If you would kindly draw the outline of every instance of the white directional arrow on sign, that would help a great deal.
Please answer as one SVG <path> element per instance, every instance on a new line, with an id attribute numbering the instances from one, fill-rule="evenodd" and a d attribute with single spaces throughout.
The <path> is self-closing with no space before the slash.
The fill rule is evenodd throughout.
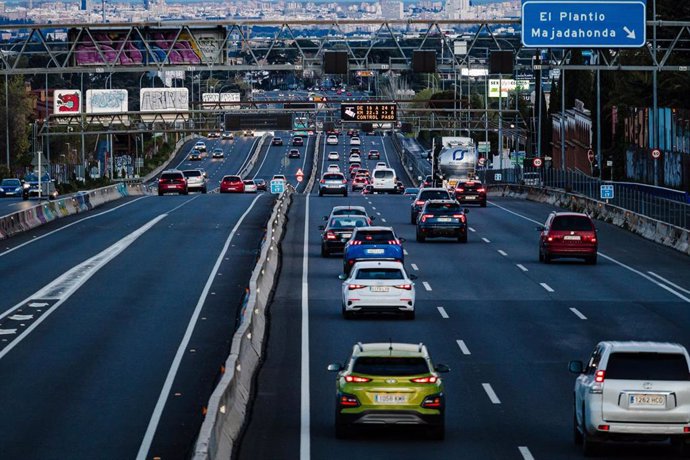
<path id="1" fill-rule="evenodd" d="M 48 303 L 42 302 L 33 302 L 28 304 L 29 307 L 38 308 L 45 307 L 49 305 Z"/>
<path id="2" fill-rule="evenodd" d="M 32 319 L 34 315 L 12 315 L 14 316 L 10 316 L 9 319 L 19 321 L 24 321 Z"/>
<path id="3" fill-rule="evenodd" d="M 623 29 L 626 33 L 627 34 L 626 37 L 633 40 L 636 39 L 635 31 L 634 30 L 630 30 L 627 26 L 624 26 Z"/>

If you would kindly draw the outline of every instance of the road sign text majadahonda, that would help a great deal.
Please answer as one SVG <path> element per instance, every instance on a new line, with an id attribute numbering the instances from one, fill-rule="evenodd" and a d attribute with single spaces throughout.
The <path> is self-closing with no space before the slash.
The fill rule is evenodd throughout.
<path id="1" fill-rule="evenodd" d="M 371 103 L 349 104 L 341 104 L 341 117 L 342 121 L 364 122 L 384 122 L 397 121 L 397 106 L 393 103 Z"/>

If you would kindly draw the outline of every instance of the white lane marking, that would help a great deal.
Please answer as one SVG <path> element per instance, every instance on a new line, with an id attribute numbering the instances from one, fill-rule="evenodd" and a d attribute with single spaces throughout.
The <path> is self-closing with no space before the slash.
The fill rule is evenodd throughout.
<path id="1" fill-rule="evenodd" d="M 688 303 L 690 303 L 690 299 L 668 286 L 657 281 L 648 275 L 617 260 L 599 251 L 598 255 L 644 278 L 669 292 L 670 293 Z M 542 223 L 510 210 L 492 202 L 492 205 L 509 213 L 542 226 Z"/>
<path id="2" fill-rule="evenodd" d="M 240 226 L 245 218 L 251 211 L 256 203 L 263 195 L 257 195 L 235 224 L 218 256 L 197 303 L 171 365 L 156 403 L 141 444 L 136 458 L 139 460 L 145 460 L 149 450 L 171 389 L 183 357 L 186 352 L 201 311 L 203 307 L 224 257 L 229 249 L 231 242 Z"/>
<path id="3" fill-rule="evenodd" d="M 97 214 L 85 217 L 79 220 L 63 226 L 57 229 L 37 237 L 35 237 L 31 240 L 16 246 L 1 253 L 0 252 L 0 257 L 1 257 L 14 251 L 29 244 L 33 243 L 53 234 L 61 231 L 90 219 L 96 218 L 115 211 L 125 206 L 127 206 L 145 198 L 149 198 L 148 196 L 144 196 L 135 199 L 131 201 L 118 206 L 114 208 Z"/>
<path id="4" fill-rule="evenodd" d="M 505 251 L 501 250 L 498 250 L 498 253 L 503 256 L 507 256 L 508 255 Z"/>
<path id="5" fill-rule="evenodd" d="M 587 320 L 587 317 L 578 310 L 577 308 L 571 307 L 570 310 L 572 312 L 582 320 Z"/>
<path id="6" fill-rule="evenodd" d="M 447 319 L 450 317 L 444 308 L 444 307 L 441 306 L 437 307 L 437 308 L 439 312 L 442 317 L 442 318 Z"/>
<path id="7" fill-rule="evenodd" d="M 459 347 L 461 351 L 464 355 L 471 355 L 471 353 L 467 346 L 463 340 L 456 340 L 456 342 Z"/>
<path id="8" fill-rule="evenodd" d="M 648 271 L 647 273 L 654 277 L 659 279 L 671 286 L 687 294 L 690 294 L 690 290 L 688 290 L 680 286 L 661 276 L 652 271 Z"/>
<path id="9" fill-rule="evenodd" d="M 427 291 L 432 291 L 432 289 L 428 282 L 425 281 L 422 283 L 424 287 Z"/>
<path id="10" fill-rule="evenodd" d="M 20 308 L 33 298 L 50 299 L 58 299 L 56 303 L 34 322 L 15 340 L 0 352 L 0 359 L 7 355 L 12 349 L 20 343 L 37 327 L 58 308 L 78 289 L 97 272 L 126 249 L 141 236 L 161 220 L 168 214 L 162 214 L 101 252 L 69 270 L 29 297 L 0 315 L 0 319 L 9 315 L 14 311 Z"/>
<path id="11" fill-rule="evenodd" d="M 32 319 L 34 315 L 24 315 L 14 314 L 16 315 L 9 316 L 8 319 L 16 321 L 25 321 L 30 320 Z"/>
<path id="12" fill-rule="evenodd" d="M 418 271 L 419 269 L 417 265 L 413 263 L 412 262 L 411 267 L 414 269 L 412 270 Z"/>
<path id="13" fill-rule="evenodd" d="M 309 341 L 309 301 L 308 270 L 309 228 L 310 197 L 307 195 L 304 225 L 304 237 L 302 269 L 302 289 L 301 294 L 302 298 L 301 307 L 301 396 L 300 419 L 300 460 L 310 460 L 310 370 Z"/>
<path id="14" fill-rule="evenodd" d="M 482 240 L 486 243 L 490 243 L 490 240 L 486 239 L 488 238 L 483 237 Z"/>
<path id="15" fill-rule="evenodd" d="M 517 267 L 524 272 L 527 272 L 528 270 L 524 265 L 520 264 L 516 264 Z"/>
<path id="16" fill-rule="evenodd" d="M 409 255 L 407 251 L 408 250 L 403 249 L 404 255 Z"/>
<path id="17" fill-rule="evenodd" d="M 482 386 L 487 394 L 490 400 L 493 404 L 501 404 L 500 400 L 489 383 L 482 383 Z"/>
<path id="18" fill-rule="evenodd" d="M 381 213 L 380 212 L 376 212 L 377 216 L 381 216 Z"/>
<path id="19" fill-rule="evenodd" d="M 49 303 L 41 302 L 32 302 L 28 304 L 28 307 L 35 308 L 40 308 L 45 307 L 49 305 Z"/>
<path id="20" fill-rule="evenodd" d="M 381 222 L 385 222 L 384 223 L 388 221 L 384 218 L 380 219 L 383 221 Z"/>
<path id="21" fill-rule="evenodd" d="M 518 448 L 524 460 L 535 460 L 528 447 L 524 446 L 519 446 Z"/>
<path id="22" fill-rule="evenodd" d="M 375 210 L 378 208 L 372 206 L 372 209 Z"/>
<path id="23" fill-rule="evenodd" d="M 17 330 L 18 329 L 0 329 L 0 335 L 12 335 L 16 334 Z"/>
<path id="24" fill-rule="evenodd" d="M 262 169 L 264 165 L 266 160 L 269 156 L 271 146 L 272 138 L 271 141 L 269 143 L 268 150 L 267 148 L 266 153 L 258 169 L 257 168 L 257 173 L 253 176 L 252 180 L 257 178 L 256 177 L 258 176 Z"/>
<path id="25" fill-rule="evenodd" d="M 472 227 L 468 227 L 471 233 L 472 232 L 476 232 L 476 230 Z"/>
<path id="26" fill-rule="evenodd" d="M 540 284 L 546 291 L 551 292 L 556 292 L 546 283 L 540 283 Z"/>

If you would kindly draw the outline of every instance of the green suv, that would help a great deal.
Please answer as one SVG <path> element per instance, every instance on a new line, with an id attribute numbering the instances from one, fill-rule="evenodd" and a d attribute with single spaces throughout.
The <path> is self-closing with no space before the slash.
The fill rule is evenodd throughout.
<path id="1" fill-rule="evenodd" d="M 445 397 L 443 383 L 438 374 L 448 372 L 448 366 L 441 364 L 433 366 L 426 347 L 422 344 L 390 343 L 359 343 L 354 346 L 351 358 L 346 365 L 335 363 L 328 366 L 329 371 L 338 373 L 336 385 L 335 433 L 337 438 L 345 438 L 353 426 L 376 425 L 418 425 L 424 427 L 432 439 L 443 439 L 445 431 L 444 425 Z"/>

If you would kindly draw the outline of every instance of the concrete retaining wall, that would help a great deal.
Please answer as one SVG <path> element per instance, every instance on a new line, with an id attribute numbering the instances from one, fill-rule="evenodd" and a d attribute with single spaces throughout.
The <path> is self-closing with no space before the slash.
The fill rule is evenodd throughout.
<path id="1" fill-rule="evenodd" d="M 145 187 L 140 184 L 129 184 L 121 183 L 86 192 L 81 192 L 75 195 L 52 201 L 41 202 L 32 207 L 0 218 L 0 240 L 45 224 L 59 218 L 87 211 L 108 202 L 116 200 L 126 196 L 141 195 L 146 194 Z"/>
<path id="2" fill-rule="evenodd" d="M 259 365 L 266 327 L 265 310 L 278 275 L 280 251 L 279 247 L 287 221 L 287 213 L 295 190 L 289 186 L 275 204 L 272 214 L 267 225 L 267 230 L 259 258 L 251 276 L 246 303 L 242 309 L 241 323 L 233 337 L 230 354 L 225 363 L 225 372 L 210 398 L 207 413 L 199 434 L 194 453 L 194 460 L 219 459 L 227 459 L 231 458 L 236 441 L 244 424 L 250 397 L 252 379 Z"/>
<path id="3" fill-rule="evenodd" d="M 584 212 L 595 218 L 628 230 L 648 239 L 690 255 L 690 230 L 679 227 L 632 212 L 628 210 L 580 195 L 565 192 L 557 189 L 541 188 L 513 185 L 494 185 L 489 187 L 489 196 L 505 196 L 530 200 L 549 204 L 577 212 Z"/>

